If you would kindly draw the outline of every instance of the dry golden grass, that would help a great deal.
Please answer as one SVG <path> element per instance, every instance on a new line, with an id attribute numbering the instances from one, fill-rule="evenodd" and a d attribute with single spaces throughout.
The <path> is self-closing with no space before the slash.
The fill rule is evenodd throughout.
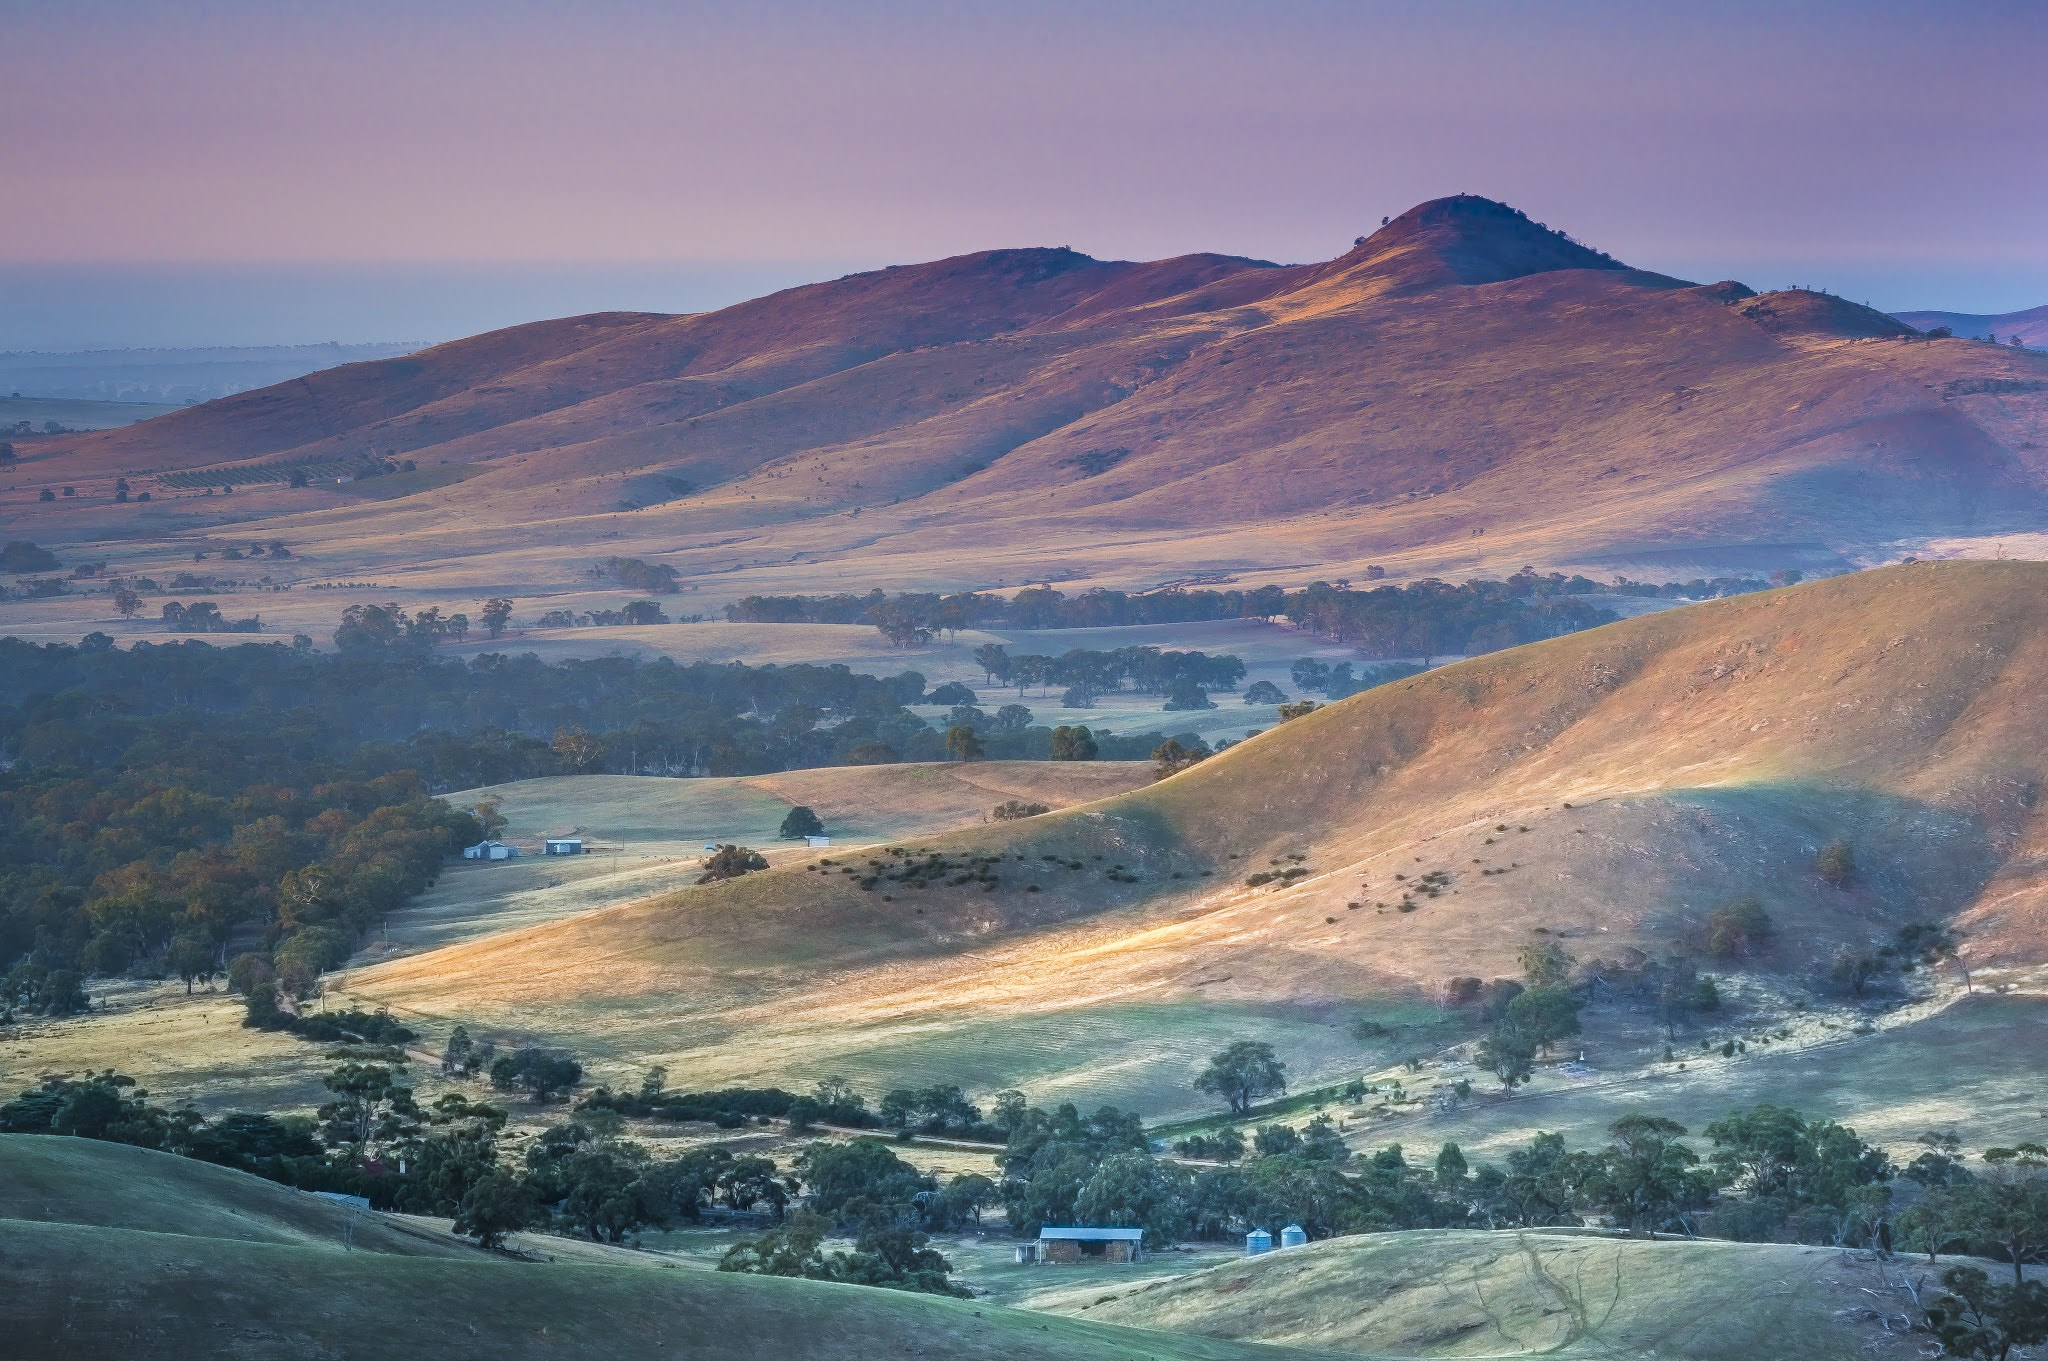
<path id="1" fill-rule="evenodd" d="M 1719 1242 L 1641 1242 L 1551 1232 L 1423 1231 L 1334 1239 L 1192 1273 L 1179 1279 L 1120 1290 L 1112 1300 L 1071 1300 L 1060 1311 L 1095 1319 L 1239 1340 L 1258 1340 L 1373 1357 L 1660 1357 L 1707 1361 L 1748 1361 L 1755 1357 L 1917 1359 L 1928 1335 L 1910 1331 L 1918 1310 L 1902 1282 L 1932 1283 L 1937 1273 L 1910 1259 L 1890 1262 L 1825 1248 Z"/>
<path id="2" fill-rule="evenodd" d="M 1385 566 L 1397 577 L 1578 564 L 1659 577 L 1755 566 L 1832 566 L 1910 551 L 1927 538 L 2026 532 L 2048 524 L 2048 500 L 2029 450 L 2048 438 L 2048 357 L 1964 341 L 1904 342 L 1878 314 L 1814 294 L 1774 294 L 1731 306 L 1739 292 L 1606 267 L 1551 237 L 1469 206 L 1430 204 L 1403 216 L 1338 261 L 1276 270 L 1212 257 L 1116 266 L 1057 252 L 1001 252 L 852 277 L 697 317 L 603 316 L 525 326 L 229 399 L 129 429 L 38 444 L 0 501 L 3 528 L 124 572 L 189 570 L 192 549 L 282 536 L 301 556 L 228 575 L 376 581 L 411 601 L 463 609 L 487 593 L 531 598 L 588 592 L 591 560 L 620 553 L 668 562 L 700 589 L 683 598 L 709 610 L 750 591 L 1159 582 L 1200 573 L 1297 583 Z M 231 498 L 158 490 L 149 506 L 111 501 L 112 477 L 235 461 L 354 455 L 367 445 L 420 462 L 410 495 L 366 501 L 359 488 L 242 485 Z M 61 618 L 73 638 L 95 607 L 76 602 L 0 611 L 9 619 Z M 44 505 L 33 498 L 49 481 L 81 485 L 82 496 Z M 1076 459 L 1119 452 L 1113 467 L 1092 474 Z M 281 622 L 300 605 L 269 599 Z"/>
<path id="3" fill-rule="evenodd" d="M 1039 1094 L 1123 1098 L 1156 1115 L 1190 1108 L 1186 1077 L 1219 1040 L 1254 1031 L 1275 1040 L 1303 1077 L 1334 1076 L 1374 1062 L 1345 1032 L 1359 1009 L 1414 1022 L 1433 986 L 1452 974 L 1513 975 L 1516 949 L 1540 927 L 1584 959 L 1698 950 L 1704 914 L 1744 893 L 1761 897 L 1782 928 L 1777 949 L 1740 967 L 1801 985 L 1844 944 L 1870 946 L 1910 919 L 1954 918 L 1980 984 L 2029 983 L 2043 960 L 2037 817 L 2048 569 L 2019 563 L 1898 568 L 1653 616 L 1459 665 L 1331 706 L 1161 784 L 1059 815 L 918 842 L 955 853 L 1002 854 L 1001 887 L 857 888 L 849 876 L 789 866 L 709 891 L 679 894 L 499 935 L 353 973 L 350 989 L 415 1014 L 557 1033 L 620 1065 L 660 1059 L 708 1080 L 835 1071 L 888 1080 L 939 1072 L 983 1090 L 1023 1082 Z M 1860 876 L 1838 889 L 1813 872 L 1816 848 L 1839 836 L 1853 844 Z M 1246 887 L 1243 877 L 1296 854 L 1309 874 L 1291 887 Z M 1398 910 L 1416 876 L 1442 869 L 1450 887 Z"/>

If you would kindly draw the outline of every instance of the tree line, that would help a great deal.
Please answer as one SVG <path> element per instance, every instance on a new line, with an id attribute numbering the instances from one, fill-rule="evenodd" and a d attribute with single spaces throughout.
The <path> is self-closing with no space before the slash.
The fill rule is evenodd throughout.
<path id="1" fill-rule="evenodd" d="M 1588 604 L 1585 598 L 1603 595 L 1698 600 L 1750 592 L 1801 579 L 1794 570 L 1770 578 L 1726 577 L 1650 584 L 1619 578 L 1612 583 L 1525 569 L 1504 580 L 1471 580 L 1455 585 L 1432 578 L 1402 585 L 1356 588 L 1348 581 L 1316 582 L 1295 591 L 1271 585 L 1248 590 L 1170 589 L 1141 593 L 1099 589 L 1070 596 L 1049 586 L 1028 587 L 1007 597 L 992 593 L 887 593 L 877 588 L 863 594 L 748 596 L 726 607 L 727 619 L 738 622 L 872 624 L 899 646 L 923 645 L 936 636 L 970 628 L 1060 629 L 1279 618 L 1358 648 L 1375 659 L 1476 654 L 1540 640 L 1615 620 L 1615 612 Z"/>

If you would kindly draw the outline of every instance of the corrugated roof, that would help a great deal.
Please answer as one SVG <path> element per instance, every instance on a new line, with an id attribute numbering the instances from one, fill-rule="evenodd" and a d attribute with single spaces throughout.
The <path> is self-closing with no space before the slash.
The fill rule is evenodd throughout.
<path id="1" fill-rule="evenodd" d="M 1057 1227 L 1047 1226 L 1041 1228 L 1040 1240 L 1081 1241 L 1136 1241 L 1141 1239 L 1144 1231 L 1140 1228 L 1090 1227 Z"/>

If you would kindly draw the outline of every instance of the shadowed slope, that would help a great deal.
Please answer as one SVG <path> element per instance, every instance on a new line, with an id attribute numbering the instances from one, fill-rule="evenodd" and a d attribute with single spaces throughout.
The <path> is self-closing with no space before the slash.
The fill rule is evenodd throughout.
<path id="1" fill-rule="evenodd" d="M 94 1141 L 0 1135 L 0 1172 L 41 1177 L 59 1163 L 75 1179 L 37 1220 L 10 1217 L 44 1185 L 9 1192 L 0 1209 L 0 1349 L 10 1356 L 61 1356 L 87 1361 L 171 1358 L 360 1356 L 713 1358 L 734 1361 L 802 1356 L 838 1360 L 925 1355 L 1017 1361 L 1078 1357 L 1088 1361 L 1239 1361 L 1309 1355 L 1284 1349 L 1078 1321 L 881 1289 L 685 1270 L 656 1255 L 609 1249 L 573 1261 L 517 1262 L 446 1239 L 438 1255 L 403 1255 L 436 1235 L 382 1215 L 364 1215 L 352 1250 L 272 1230 L 280 1197 L 308 1202 L 338 1221 L 350 1212 L 242 1174 Z M 130 1227 L 153 1213 L 160 1231 Z"/>
<path id="2" fill-rule="evenodd" d="M 1203 1045 L 1253 1011 L 1284 1027 L 1310 1064 L 1333 1052 L 1333 1008 L 1422 996 L 1450 975 L 1513 975 L 1515 948 L 1540 926 L 1582 957 L 1620 960 L 1702 949 L 1706 914 L 1739 896 L 1758 896 L 1781 927 L 1780 944 L 1744 967 L 1803 979 L 1846 944 L 1867 948 L 1909 920 L 1958 919 L 1974 966 L 2024 971 L 2048 953 L 2048 882 L 2042 878 L 2042 677 L 2048 673 L 2048 568 L 2021 564 L 1907 566 L 1651 616 L 1449 667 L 1329 706 L 1145 790 L 1021 823 L 954 834 L 820 869 L 789 868 L 392 963 L 354 976 L 362 994 L 447 1018 L 511 1020 L 618 1057 L 665 1053 L 692 1071 L 758 1076 L 842 1065 L 862 1053 L 935 1053 L 973 1031 L 982 1087 L 1080 1074 L 1164 1101 Z M 1838 838 L 1853 847 L 1855 874 L 1832 882 L 1814 868 L 1818 848 Z M 948 858 L 943 868 L 912 874 L 927 848 Z"/>

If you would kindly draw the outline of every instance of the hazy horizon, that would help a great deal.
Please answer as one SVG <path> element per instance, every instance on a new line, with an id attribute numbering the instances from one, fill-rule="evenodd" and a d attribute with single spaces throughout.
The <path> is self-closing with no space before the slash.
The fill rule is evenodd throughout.
<path id="1" fill-rule="evenodd" d="M 1888 310 L 2010 311 L 2048 303 L 2048 155 L 2038 139 L 2038 71 L 2048 67 L 2048 8 L 2021 0 L 1958 8 L 1911 0 L 1661 7 L 1606 0 L 1520 4 L 1146 3 L 958 8 L 935 3 L 676 5 L 600 0 L 572 11 L 459 0 L 427 10 L 375 0 L 342 7 L 109 0 L 11 15 L 14 50 L 33 55 L 0 86 L 0 117 L 24 135 L 2 143 L 0 348 L 443 339 L 496 325 L 594 309 L 695 310 L 842 272 L 1003 246 L 1064 244 L 1109 259 L 1212 251 L 1288 261 L 1330 258 L 1384 218 L 1429 198 L 1466 191 L 1502 199 L 1637 266 L 1708 280 L 1817 285 Z"/>

